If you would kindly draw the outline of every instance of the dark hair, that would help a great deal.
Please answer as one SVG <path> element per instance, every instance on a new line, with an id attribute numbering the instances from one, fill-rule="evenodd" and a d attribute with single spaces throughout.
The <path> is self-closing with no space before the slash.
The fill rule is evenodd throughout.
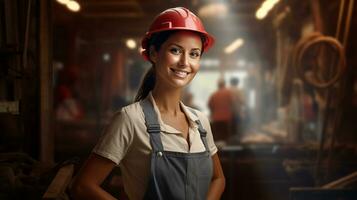
<path id="1" fill-rule="evenodd" d="M 146 98 L 150 91 L 154 88 L 156 80 L 155 75 L 154 64 L 150 59 L 150 49 L 147 50 L 149 59 L 152 64 L 152 66 L 146 73 L 143 78 L 140 86 L 135 98 L 135 102 L 137 102 L 145 98 Z M 178 31 L 179 30 L 172 30 L 170 31 L 164 31 L 156 33 L 154 33 L 151 37 L 148 42 L 148 47 L 149 49 L 152 45 L 154 47 L 155 51 L 159 51 L 163 43 L 172 35 Z M 206 40 L 206 39 L 201 33 L 200 35 L 202 43 L 202 48 L 201 55 L 202 55 L 204 48 L 203 50 L 203 45 Z"/>
<path id="2" fill-rule="evenodd" d="M 230 84 L 233 86 L 237 86 L 239 83 L 239 78 L 237 77 L 232 77 L 230 80 Z"/>

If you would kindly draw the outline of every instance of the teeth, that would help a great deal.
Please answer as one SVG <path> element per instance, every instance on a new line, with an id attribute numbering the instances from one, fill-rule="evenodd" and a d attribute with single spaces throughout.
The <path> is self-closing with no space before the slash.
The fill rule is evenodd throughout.
<path id="1" fill-rule="evenodd" d="M 175 74 L 176 75 L 179 77 L 184 78 L 188 75 L 188 72 L 176 70 L 173 69 L 173 71 Z"/>

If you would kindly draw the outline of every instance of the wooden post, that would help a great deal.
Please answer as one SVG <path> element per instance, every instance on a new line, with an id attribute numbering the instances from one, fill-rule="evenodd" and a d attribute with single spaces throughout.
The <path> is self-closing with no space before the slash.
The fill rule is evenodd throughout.
<path id="1" fill-rule="evenodd" d="M 52 32 L 51 9 L 52 1 L 44 0 L 40 0 L 40 9 L 39 42 L 39 47 L 40 79 L 40 161 L 46 163 L 50 164 L 54 162 L 54 141 L 53 122 L 52 118 L 53 114 L 52 75 L 52 47 L 51 43 Z"/>

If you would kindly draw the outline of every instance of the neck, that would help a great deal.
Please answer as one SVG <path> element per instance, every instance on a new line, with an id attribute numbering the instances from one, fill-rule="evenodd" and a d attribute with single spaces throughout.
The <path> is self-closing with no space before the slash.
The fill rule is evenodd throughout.
<path id="1" fill-rule="evenodd" d="M 152 94 L 155 100 L 157 106 L 160 112 L 160 113 L 165 114 L 176 115 L 181 112 L 180 105 L 181 90 L 179 89 L 171 90 L 173 89 L 163 88 L 155 86 L 152 92 Z"/>

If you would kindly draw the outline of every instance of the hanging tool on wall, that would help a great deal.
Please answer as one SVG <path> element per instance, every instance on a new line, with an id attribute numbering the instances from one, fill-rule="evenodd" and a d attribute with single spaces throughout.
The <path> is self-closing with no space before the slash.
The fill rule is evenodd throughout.
<path id="1" fill-rule="evenodd" d="M 317 185 L 320 185 L 321 180 L 321 170 L 320 169 L 323 158 L 322 157 L 326 141 L 328 131 L 330 135 L 330 142 L 328 158 L 328 168 L 329 169 L 331 157 L 337 133 L 336 129 L 337 129 L 340 123 L 342 115 L 342 111 L 338 109 L 343 100 L 346 81 L 344 77 L 346 70 L 346 62 L 345 51 L 348 39 L 349 32 L 354 3 L 354 0 L 349 0 L 349 2 L 346 15 L 345 8 L 345 0 L 341 0 L 338 20 L 335 37 L 323 35 L 322 32 L 323 26 L 320 14 L 319 2 L 315 0 L 310 0 L 310 4 L 314 14 L 314 20 L 317 31 L 301 39 L 297 44 L 294 51 L 293 60 L 293 64 L 299 77 L 307 83 L 318 89 L 324 90 L 325 95 L 324 99 L 326 102 L 323 119 L 318 151 L 315 175 Z M 334 103 L 332 100 L 333 91 L 337 88 L 337 96 L 339 97 Z M 310 60 L 314 61 L 307 64 L 305 59 L 310 54 Z M 346 16 L 343 31 L 342 28 L 343 16 Z M 328 57 L 328 50 L 336 53 Z M 328 175 L 328 171 L 325 175 Z"/>

